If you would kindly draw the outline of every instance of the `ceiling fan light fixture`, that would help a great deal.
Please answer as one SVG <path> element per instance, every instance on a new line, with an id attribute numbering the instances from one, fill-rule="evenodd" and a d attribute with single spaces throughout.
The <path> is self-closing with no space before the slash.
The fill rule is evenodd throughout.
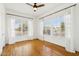
<path id="1" fill-rule="evenodd" d="M 35 13 L 37 9 L 36 7 L 33 8 L 34 10 Z"/>
<path id="2" fill-rule="evenodd" d="M 33 7 L 34 12 L 36 12 L 39 7 L 42 7 L 46 5 L 43 4 L 37 5 L 37 3 L 32 4 L 34 5 L 27 3 L 26 4 Z"/>

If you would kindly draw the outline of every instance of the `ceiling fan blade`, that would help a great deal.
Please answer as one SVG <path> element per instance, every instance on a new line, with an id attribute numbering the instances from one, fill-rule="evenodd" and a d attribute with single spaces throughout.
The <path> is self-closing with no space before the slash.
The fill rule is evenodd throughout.
<path id="1" fill-rule="evenodd" d="M 34 5 L 29 4 L 31 3 L 26 3 L 27 5 L 32 6 Z"/>
<path id="2" fill-rule="evenodd" d="M 38 7 L 42 7 L 46 5 L 42 4 L 40 5 L 36 6 Z"/>

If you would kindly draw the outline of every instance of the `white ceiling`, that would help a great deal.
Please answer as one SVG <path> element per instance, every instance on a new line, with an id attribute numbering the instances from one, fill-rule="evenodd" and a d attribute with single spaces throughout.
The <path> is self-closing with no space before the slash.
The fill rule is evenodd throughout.
<path id="1" fill-rule="evenodd" d="M 64 4 L 60 3 L 43 3 L 46 5 L 43 7 L 38 8 L 36 12 L 34 12 L 32 7 L 24 3 L 5 3 L 5 5 L 6 9 L 10 9 L 23 13 L 28 14 L 34 17 L 35 15 L 37 17 L 42 15 L 46 13 L 55 9 L 55 8 L 60 6 Z"/>

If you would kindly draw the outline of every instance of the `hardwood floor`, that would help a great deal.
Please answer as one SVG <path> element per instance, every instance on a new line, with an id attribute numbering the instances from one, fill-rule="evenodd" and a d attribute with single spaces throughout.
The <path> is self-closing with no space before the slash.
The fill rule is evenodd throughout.
<path id="1" fill-rule="evenodd" d="M 70 53 L 65 51 L 64 47 L 59 46 L 55 44 L 50 43 L 45 41 L 37 40 L 25 40 L 27 41 L 18 42 L 14 44 L 8 45 L 6 45 L 3 49 L 2 56 L 79 56 L 79 53 Z"/>

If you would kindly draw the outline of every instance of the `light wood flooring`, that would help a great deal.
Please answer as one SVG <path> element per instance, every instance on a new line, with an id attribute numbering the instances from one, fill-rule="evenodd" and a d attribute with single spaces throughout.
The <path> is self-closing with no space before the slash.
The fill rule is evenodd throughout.
<path id="1" fill-rule="evenodd" d="M 28 40 L 20 42 L 14 43 L 16 44 L 6 45 L 3 49 L 2 56 L 79 56 L 79 55 L 78 51 L 77 53 L 72 53 L 65 51 L 64 47 L 59 46 L 55 44 L 47 42 L 48 41 L 37 40 L 33 39 L 35 40 Z"/>

